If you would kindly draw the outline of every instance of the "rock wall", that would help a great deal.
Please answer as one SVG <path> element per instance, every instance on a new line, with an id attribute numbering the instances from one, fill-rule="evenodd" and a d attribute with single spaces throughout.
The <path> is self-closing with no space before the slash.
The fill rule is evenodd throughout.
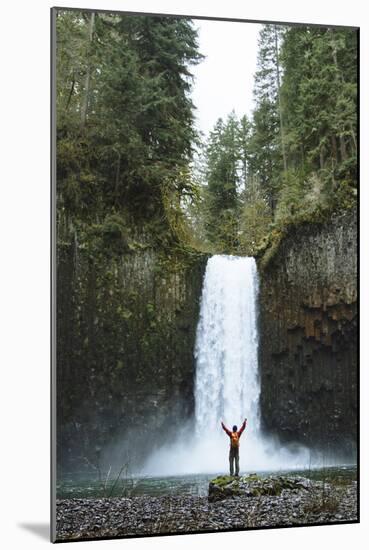
<path id="1" fill-rule="evenodd" d="M 57 343 L 57 453 L 59 471 L 79 471 L 84 468 L 104 469 L 112 465 L 118 467 L 128 458 L 131 468 L 137 468 L 155 445 L 164 443 L 172 431 L 193 414 L 193 382 L 195 367 L 193 353 L 204 269 L 207 257 L 190 250 L 165 254 L 140 243 L 130 244 L 130 250 L 108 258 L 100 252 L 89 253 L 78 238 L 70 238 L 65 244 L 61 241 L 58 250 Z"/>
<path id="2" fill-rule="evenodd" d="M 277 434 L 283 441 L 296 441 L 322 451 L 327 456 L 335 455 L 350 460 L 355 456 L 357 426 L 357 222 L 355 213 L 350 212 L 333 219 L 327 224 L 304 224 L 291 229 L 280 244 L 277 251 L 270 261 L 260 269 L 260 310 L 259 321 L 260 331 L 259 362 L 260 366 L 262 422 L 265 430 Z M 259 266 L 263 263 L 259 257 Z"/>

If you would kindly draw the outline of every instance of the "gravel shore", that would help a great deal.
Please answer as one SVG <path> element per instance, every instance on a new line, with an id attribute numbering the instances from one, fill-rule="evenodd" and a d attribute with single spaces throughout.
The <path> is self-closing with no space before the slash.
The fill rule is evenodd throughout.
<path id="1" fill-rule="evenodd" d="M 128 498 L 70 499 L 57 500 L 57 540 L 78 539 L 176 533 L 197 532 L 277 526 L 284 526 L 357 521 L 357 482 L 353 481 L 343 486 L 315 485 L 310 491 L 299 491 L 284 489 L 279 496 L 266 495 L 255 497 L 235 496 L 216 502 L 209 502 L 208 497 L 184 496 L 140 496 Z"/>

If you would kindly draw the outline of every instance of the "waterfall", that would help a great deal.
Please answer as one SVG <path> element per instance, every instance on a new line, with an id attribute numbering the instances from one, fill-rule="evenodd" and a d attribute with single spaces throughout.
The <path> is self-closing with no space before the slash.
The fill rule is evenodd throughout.
<path id="1" fill-rule="evenodd" d="M 260 390 L 258 370 L 258 340 L 257 319 L 258 275 L 254 258 L 222 255 L 215 255 L 208 260 L 204 278 L 194 353 L 196 361 L 196 369 L 194 390 L 195 404 L 194 424 L 185 425 L 172 444 L 163 447 L 153 453 L 146 465 L 145 471 L 150 474 L 161 475 L 220 472 L 228 472 L 228 459 L 229 439 L 221 427 L 221 419 L 230 430 L 234 424 L 240 428 L 243 419 L 247 417 L 247 427 L 240 440 L 240 472 L 304 468 L 310 461 L 309 451 L 299 446 L 292 448 L 280 445 L 276 439 L 261 433 L 259 404 Z"/>
<path id="2" fill-rule="evenodd" d="M 220 418 L 231 428 L 236 423 L 239 427 L 246 416 L 248 422 L 247 429 L 254 439 L 259 433 L 259 396 L 260 390 L 258 376 L 257 349 L 258 344 L 257 327 L 257 304 L 258 280 L 255 258 L 217 255 L 208 260 L 204 280 L 195 350 L 196 366 L 195 391 L 195 425 L 197 435 L 201 435 L 205 427 L 209 431 L 219 431 Z"/>

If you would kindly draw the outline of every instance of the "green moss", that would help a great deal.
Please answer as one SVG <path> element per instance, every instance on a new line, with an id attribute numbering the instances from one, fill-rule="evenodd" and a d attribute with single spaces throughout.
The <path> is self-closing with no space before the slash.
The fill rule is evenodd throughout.
<path id="1" fill-rule="evenodd" d="M 263 479 L 255 473 L 252 473 L 247 476 L 243 476 L 242 479 L 243 483 L 244 482 L 261 481 Z"/>
<path id="2" fill-rule="evenodd" d="M 264 270 L 276 255 L 279 249 L 282 239 L 282 235 L 280 234 L 274 238 L 268 243 L 268 247 L 264 250 L 262 254 L 260 254 L 260 250 L 258 251 L 258 255 L 260 258 L 259 263 L 259 267 Z"/>
<path id="3" fill-rule="evenodd" d="M 265 237 L 255 251 L 255 257 L 257 260 L 259 268 L 263 271 L 269 265 L 276 256 L 283 242 L 297 230 L 301 228 L 314 230 L 314 228 L 319 226 L 332 220 L 332 211 L 328 209 L 320 209 L 311 214 L 306 214 L 275 225 L 268 235 Z M 337 210 L 335 214 L 336 216 L 340 216 L 346 212 L 355 209 L 353 208 L 344 208 L 346 209 Z"/>
<path id="4" fill-rule="evenodd" d="M 219 487 L 223 487 L 235 481 L 235 478 L 231 476 L 218 476 L 218 477 L 212 480 L 210 482 Z"/>

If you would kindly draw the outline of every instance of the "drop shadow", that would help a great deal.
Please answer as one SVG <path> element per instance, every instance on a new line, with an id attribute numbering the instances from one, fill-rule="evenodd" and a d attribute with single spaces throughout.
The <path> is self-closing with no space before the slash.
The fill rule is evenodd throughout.
<path id="1" fill-rule="evenodd" d="M 50 525 L 47 523 L 19 523 L 18 526 L 33 533 L 38 536 L 44 540 L 50 541 Z"/>

